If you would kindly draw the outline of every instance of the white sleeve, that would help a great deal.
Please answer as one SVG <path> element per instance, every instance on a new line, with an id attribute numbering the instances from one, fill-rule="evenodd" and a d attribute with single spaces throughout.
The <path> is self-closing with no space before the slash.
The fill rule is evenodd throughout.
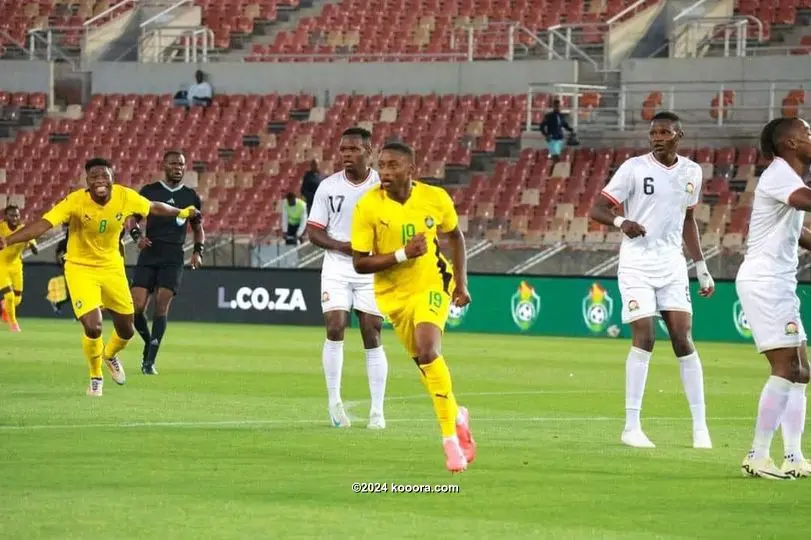
<path id="1" fill-rule="evenodd" d="M 695 171 L 694 179 L 692 181 L 694 188 L 689 200 L 688 207 L 693 208 L 699 203 L 703 184 L 703 172 L 700 166 L 694 167 Z"/>
<path id="2" fill-rule="evenodd" d="M 281 213 L 281 217 L 282 231 L 285 235 L 288 227 L 288 223 L 286 206 L 287 206 L 283 200 L 281 207 L 282 206 Z"/>
<path id="3" fill-rule="evenodd" d="M 323 182 L 317 189 L 314 195 L 313 204 L 309 214 L 308 222 L 319 228 L 324 229 L 329 225 L 329 211 L 325 193 L 327 190 L 322 188 Z"/>
<path id="4" fill-rule="evenodd" d="M 633 191 L 633 168 L 629 160 L 626 160 L 617 170 L 607 185 L 603 188 L 602 193 L 604 195 L 617 205 L 623 204 L 631 195 Z"/>
<path id="5" fill-rule="evenodd" d="M 796 174 L 767 174 L 765 180 L 762 175 L 758 188 L 768 196 L 773 198 L 787 205 L 790 195 L 799 189 L 807 187 Z"/>

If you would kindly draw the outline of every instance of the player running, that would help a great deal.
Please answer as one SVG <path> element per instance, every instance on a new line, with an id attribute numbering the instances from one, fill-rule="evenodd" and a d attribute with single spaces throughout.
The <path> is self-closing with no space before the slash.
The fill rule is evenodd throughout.
<path id="1" fill-rule="evenodd" d="M 21 332 L 16 316 L 16 309 L 21 304 L 23 291 L 23 271 L 22 256 L 27 246 L 35 254 L 39 253 L 36 242 L 32 240 L 27 244 L 19 244 L 6 250 L 0 251 L 0 312 L 2 312 L 2 320 L 8 324 L 11 332 Z M 4 219 L 0 224 L 0 238 L 10 235 L 22 225 L 20 209 L 15 205 L 8 205 L 4 211 Z"/>
<path id="2" fill-rule="evenodd" d="M 374 274 L 374 286 L 378 308 L 388 317 L 405 348 L 417 364 L 423 382 L 431 396 L 442 434 L 447 469 L 453 472 L 463 472 L 476 456 L 476 445 L 470 432 L 468 411 L 458 405 L 454 396 L 450 372 L 441 351 L 441 341 L 451 302 L 458 306 L 467 305 L 471 300 L 467 287 L 466 254 L 463 234 L 458 228 L 458 218 L 451 198 L 443 189 L 412 180 L 416 171 L 413 149 L 403 143 L 389 143 L 384 146 L 378 160 L 382 189 L 372 189 L 358 202 L 353 218 L 351 238 L 354 269 L 361 274 Z M 449 236 L 452 252 L 453 267 L 441 253 L 437 237 L 440 232 Z"/>
<path id="3" fill-rule="evenodd" d="M 811 464 L 804 458 L 801 448 L 801 439 L 806 417 L 806 386 L 809 381 L 809 366 L 806 354 L 806 335 L 800 314 L 800 301 L 796 293 L 797 284 L 798 248 L 811 249 L 811 231 L 803 227 L 805 211 L 811 210 L 811 190 L 804 184 L 803 177 L 811 165 L 811 129 L 803 119 L 779 118 L 767 123 L 761 134 L 761 153 L 772 161 L 760 177 L 755 191 L 750 220 L 746 254 L 736 276 L 736 290 L 751 330 L 757 351 L 765 355 L 771 366 L 771 374 L 761 391 L 754 438 L 751 449 L 741 465 L 743 475 L 771 479 L 790 479 L 811 476 Z M 781 421 L 784 444 L 784 460 L 781 469 L 777 469 L 770 456 L 771 440 Z"/>
<path id="4" fill-rule="evenodd" d="M 137 224 L 144 218 L 135 214 L 129 234 L 140 250 L 131 289 L 135 312 L 134 319 L 135 327 L 144 342 L 141 371 L 148 375 L 157 375 L 155 364 L 160 345 L 166 330 L 169 307 L 181 284 L 184 260 L 184 245 L 188 228 L 186 219 L 150 215 L 146 223 L 146 236 Z M 186 168 L 186 159 L 184 153 L 177 151 L 169 151 L 164 154 L 163 166 L 166 179 L 144 186 L 139 193 L 150 201 L 157 201 L 182 208 L 195 207 L 198 211 L 202 211 L 201 199 L 194 189 L 185 186 L 182 182 Z M 194 247 L 190 263 L 193 270 L 201 267 L 205 238 L 203 227 L 199 215 L 194 219 L 187 220 L 194 234 Z M 151 333 L 145 314 L 150 298 L 154 294 L 155 299 L 154 314 Z"/>
<path id="5" fill-rule="evenodd" d="M 620 228 L 624 234 L 619 256 L 618 283 L 622 299 L 622 322 L 632 326 L 632 346 L 626 361 L 626 424 L 620 440 L 627 445 L 640 448 L 656 447 L 641 430 L 640 414 L 647 375 L 655 340 L 655 316 L 660 315 L 666 324 L 674 352 L 679 361 L 681 378 L 692 415 L 694 448 L 709 449 L 712 445 L 706 421 L 702 364 L 691 337 L 692 309 L 688 274 L 683 249 L 684 245 L 695 264 L 702 298 L 714 294 L 715 285 L 704 261 L 693 211 L 698 202 L 702 184 L 702 171 L 698 164 L 676 153 L 683 134 L 679 117 L 672 112 L 659 112 L 651 120 L 649 137 L 652 153 L 630 158 L 620 166 L 591 211 L 591 218 L 603 224 Z M 614 208 L 623 206 L 624 217 L 615 215 Z"/>
<path id="6" fill-rule="evenodd" d="M 358 317 L 365 354 L 371 401 L 368 429 L 385 429 L 383 405 L 388 369 L 387 359 L 381 341 L 382 318 L 375 301 L 373 275 L 358 275 L 353 266 L 350 240 L 353 212 L 358 201 L 367 191 L 379 187 L 379 175 L 369 165 L 371 154 L 371 132 L 361 128 L 350 128 L 343 132 L 340 142 L 340 150 L 344 169 L 323 180 L 317 188 L 307 226 L 308 235 L 312 243 L 326 250 L 321 277 L 321 298 L 327 336 L 322 349 L 322 360 L 326 381 L 331 422 L 336 427 L 350 427 L 351 423 L 342 405 L 341 392 L 344 334 L 353 308 Z"/>
<path id="7" fill-rule="evenodd" d="M 75 312 L 84 329 L 82 347 L 90 368 L 90 382 L 87 392 L 88 396 L 101 396 L 103 387 L 102 362 L 106 365 L 117 384 L 124 384 L 126 380 L 124 369 L 117 355 L 123 350 L 134 333 L 133 322 L 133 304 L 126 277 L 123 258 L 119 250 L 119 239 L 123 231 L 126 218 L 133 214 L 145 215 L 153 214 L 186 219 L 199 215 L 194 207 L 180 209 L 158 202 L 151 202 L 131 189 L 113 184 L 112 165 L 106 160 L 94 157 L 85 164 L 88 188 L 72 192 L 37 221 L 16 231 L 8 237 L 0 237 L 0 249 L 20 243 L 24 244 L 40 236 L 55 226 L 67 223 L 69 228 L 69 239 L 65 267 L 65 276 Z M 105 347 L 102 338 L 102 304 L 111 314 L 115 329 Z"/>

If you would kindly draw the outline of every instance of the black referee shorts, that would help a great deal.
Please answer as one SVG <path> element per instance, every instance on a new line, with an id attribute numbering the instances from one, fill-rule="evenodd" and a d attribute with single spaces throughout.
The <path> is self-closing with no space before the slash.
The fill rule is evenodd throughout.
<path id="1" fill-rule="evenodd" d="M 146 289 L 150 294 L 160 288 L 168 289 L 176 295 L 179 291 L 183 273 L 183 265 L 152 265 L 140 264 L 135 267 L 132 283 L 132 287 L 138 287 Z"/>

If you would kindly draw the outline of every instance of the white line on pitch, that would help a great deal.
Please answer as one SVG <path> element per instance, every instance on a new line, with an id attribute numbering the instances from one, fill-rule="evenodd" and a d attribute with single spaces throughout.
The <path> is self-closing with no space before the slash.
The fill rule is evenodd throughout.
<path id="1" fill-rule="evenodd" d="M 189 427 L 193 428 L 254 426 L 273 425 L 302 425 L 329 424 L 323 420 L 309 419 L 243 420 L 199 421 L 139 422 L 77 424 L 58 425 L 60 424 L 6 426 L 0 425 L 0 431 L 16 431 L 90 429 L 121 428 L 180 428 Z M 625 420 L 620 417 L 487 417 L 478 418 L 474 416 L 471 420 L 475 423 L 507 423 L 514 422 L 521 423 L 564 422 L 621 422 Z M 386 419 L 390 423 L 436 423 L 435 418 L 404 418 Z M 664 421 L 668 422 L 689 421 L 690 417 L 647 417 L 646 420 L 650 422 Z M 747 417 L 714 417 L 707 420 L 714 421 L 750 421 L 754 419 Z"/>

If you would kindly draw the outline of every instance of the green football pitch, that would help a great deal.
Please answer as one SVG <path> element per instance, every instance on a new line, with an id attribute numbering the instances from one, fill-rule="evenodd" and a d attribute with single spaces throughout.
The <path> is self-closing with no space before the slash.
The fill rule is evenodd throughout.
<path id="1" fill-rule="evenodd" d="M 652 362 L 642 418 L 648 435 L 658 446 L 653 450 L 633 450 L 618 443 L 623 423 L 625 341 L 448 334 L 444 346 L 459 401 L 468 407 L 480 454 L 465 474 L 447 474 L 433 411 L 412 363 L 388 330 L 384 337 L 390 363 L 386 431 L 367 431 L 368 395 L 364 359 L 357 330 L 347 332 L 343 398 L 355 423 L 350 430 L 329 427 L 320 357 L 322 330 L 305 328 L 170 323 L 159 360 L 159 377 L 140 375 L 140 339 L 136 337 L 122 356 L 130 380 L 118 388 L 106 373 L 104 398 L 88 399 L 79 325 L 71 321 L 21 320 L 23 334 L 0 334 L 0 536 L 9 539 L 241 539 L 301 537 L 348 538 L 807 538 L 811 481 L 775 482 L 742 478 L 738 468 L 751 440 L 756 403 L 768 369 L 753 347 L 698 343 L 705 369 L 709 423 L 715 450 L 691 449 L 691 425 L 675 359 L 668 343 L 660 342 Z M 438 485 L 444 493 L 391 492 L 395 486 Z M 389 492 L 353 493 L 355 482 L 385 485 Z M 778 433 L 772 452 L 779 466 L 783 444 Z"/>

